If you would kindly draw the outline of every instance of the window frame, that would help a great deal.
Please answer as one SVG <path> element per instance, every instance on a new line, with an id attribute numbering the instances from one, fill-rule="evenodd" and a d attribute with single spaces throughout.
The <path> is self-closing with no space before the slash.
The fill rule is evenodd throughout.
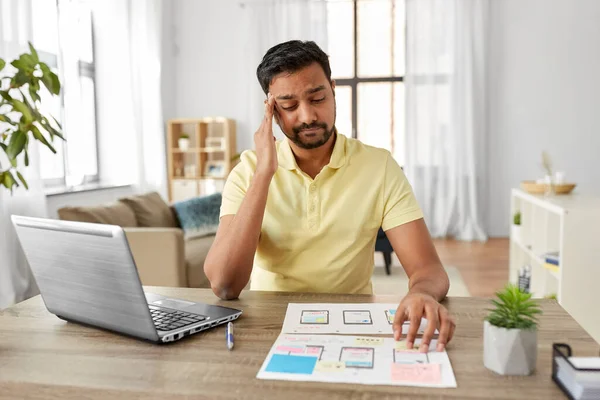
<path id="1" fill-rule="evenodd" d="M 331 78 L 335 80 L 336 87 L 351 87 L 351 96 L 352 134 L 353 139 L 358 137 L 358 86 L 362 83 L 391 83 L 404 82 L 405 76 L 399 76 L 363 77 L 358 77 L 358 61 L 359 57 L 358 48 L 358 0 L 353 0 L 353 61 L 354 65 L 352 78 Z M 391 14 L 392 37 L 391 48 L 390 50 L 393 55 L 394 39 L 394 32 L 395 14 L 393 11 Z M 394 124 L 394 113 L 391 114 L 391 130 L 389 133 L 393 152 L 394 138 L 393 130 Z M 391 0 L 392 8 L 395 7 L 395 0 Z"/>
<path id="2" fill-rule="evenodd" d="M 80 185 L 99 182 L 101 174 L 100 167 L 99 137 L 98 132 L 98 110 L 97 103 L 98 99 L 96 82 L 96 60 L 97 58 L 95 42 L 94 17 L 93 11 L 90 9 L 92 50 L 92 62 L 78 60 L 78 78 L 86 77 L 91 79 L 93 83 L 94 89 L 95 151 L 96 155 L 96 174 L 92 174 L 84 175 Z M 59 95 L 60 103 L 60 118 L 56 117 L 60 120 L 61 124 L 66 126 L 65 121 L 65 91 L 68 90 L 68 84 L 65 80 L 64 74 L 62 50 L 64 49 L 59 36 L 58 41 L 58 54 L 51 53 L 43 50 L 37 51 L 40 57 L 51 69 L 55 68 L 60 79 L 61 83 L 61 91 Z M 66 140 L 61 143 L 62 151 L 63 176 L 60 178 L 51 178 L 41 179 L 44 187 L 50 189 L 63 186 L 67 187 L 67 180 L 70 175 L 68 158 L 69 150 L 68 139 L 69 131 L 63 131 Z M 55 5 L 57 12 L 57 27 L 60 22 L 60 9 L 59 0 L 55 0 Z M 60 26 L 57 31 L 60 32 Z"/>

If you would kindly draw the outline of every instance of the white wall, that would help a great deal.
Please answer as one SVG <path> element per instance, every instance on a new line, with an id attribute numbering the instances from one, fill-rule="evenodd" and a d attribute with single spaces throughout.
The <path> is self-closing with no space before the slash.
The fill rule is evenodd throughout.
<path id="1" fill-rule="evenodd" d="M 172 28 L 163 30 L 163 42 L 172 44 L 172 53 L 175 59 L 174 66 L 174 110 L 165 111 L 165 115 L 181 118 L 191 118 L 209 116 L 223 116 L 235 119 L 237 123 L 237 140 L 238 150 L 253 148 L 252 136 L 257 127 L 249 127 L 247 123 L 246 109 L 243 105 L 245 94 L 240 92 L 241 84 L 245 72 L 242 68 L 245 36 L 242 28 L 245 9 L 240 6 L 238 0 L 171 0 Z M 166 59 L 167 64 L 174 62 Z"/>
<path id="2" fill-rule="evenodd" d="M 576 182 L 580 193 L 600 193 L 600 31 L 600 0 L 491 0 L 490 76 L 489 155 L 489 203 L 487 210 L 489 217 L 489 231 L 492 236 L 507 236 L 509 228 L 509 192 L 511 187 L 517 187 L 521 180 L 534 179 L 544 175 L 540 166 L 541 153 L 544 149 L 551 155 L 557 170 L 565 171 L 569 181 Z"/>
<path id="3" fill-rule="evenodd" d="M 539 178 L 543 173 L 539 165 L 542 149 L 550 153 L 557 169 L 566 172 L 568 180 L 576 182 L 580 193 L 600 193 L 600 168 L 597 159 L 600 148 L 600 100 L 600 0 L 491 0 L 490 24 L 488 164 L 488 202 L 482 206 L 488 216 L 487 226 L 490 236 L 507 236 L 509 227 L 509 191 L 522 180 Z M 237 0 L 172 0 L 165 12 L 164 22 L 172 24 L 163 28 L 163 110 L 165 118 L 219 115 L 234 118 L 238 124 L 238 150 L 253 147 L 252 136 L 256 128 L 248 125 L 244 104 L 245 94 L 239 92 L 246 72 L 241 68 L 244 63 L 244 10 Z"/>

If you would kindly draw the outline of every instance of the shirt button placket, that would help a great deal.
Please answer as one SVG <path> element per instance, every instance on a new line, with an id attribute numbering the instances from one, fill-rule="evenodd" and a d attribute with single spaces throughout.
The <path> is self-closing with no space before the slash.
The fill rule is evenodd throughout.
<path id="1" fill-rule="evenodd" d="M 308 213 L 309 230 L 316 230 L 318 225 L 317 200 L 318 202 L 317 186 L 314 182 L 310 184 L 309 189 Z"/>

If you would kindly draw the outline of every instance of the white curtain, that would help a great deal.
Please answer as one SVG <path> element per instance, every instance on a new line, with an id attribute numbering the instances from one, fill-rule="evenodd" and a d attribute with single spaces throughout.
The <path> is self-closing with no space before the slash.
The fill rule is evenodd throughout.
<path id="1" fill-rule="evenodd" d="M 484 200 L 485 192 L 485 168 L 486 106 L 485 97 L 488 0 L 407 0 L 407 71 L 405 79 L 407 99 L 406 172 L 424 212 L 426 221 L 433 237 L 453 236 L 463 240 L 486 240 L 480 207 Z"/>
<path id="2" fill-rule="evenodd" d="M 247 102 L 247 120 L 250 124 L 251 134 L 258 128 L 264 115 L 264 106 L 263 101 L 266 97 L 259 84 L 256 75 L 256 70 L 267 50 L 277 44 L 290 40 L 314 41 L 327 53 L 327 5 L 325 0 L 260 0 L 255 2 L 250 1 L 239 4 L 244 8 L 245 25 L 243 30 L 245 42 L 244 72 L 246 85 L 245 90 Z M 279 138 L 284 137 L 278 127 L 274 131 Z"/>
<path id="3" fill-rule="evenodd" d="M 132 96 L 139 168 L 138 173 L 139 190 L 142 192 L 157 191 L 167 200 L 167 186 L 165 137 L 161 101 L 161 24 L 162 0 L 131 0 L 129 11 L 129 21 L 130 35 Z"/>
<path id="4" fill-rule="evenodd" d="M 100 164 L 102 179 L 117 182 L 136 182 L 137 192 L 157 191 L 166 199 L 167 188 L 166 175 L 165 125 L 163 121 L 161 103 L 161 23 L 162 0 L 98 0 L 93 3 L 95 30 L 96 75 Z"/>
<path id="5" fill-rule="evenodd" d="M 39 293 L 11 222 L 10 216 L 14 214 L 41 217 L 45 217 L 47 213 L 46 200 L 40 178 L 38 145 L 36 141 L 31 140 L 29 146 L 30 165 L 21 170 L 29 186 L 29 190 L 25 190 L 22 186 L 14 190 L 12 195 L 4 186 L 0 186 L 0 310 Z M 0 0 L 0 57 L 8 63 L 15 59 L 22 53 L 28 51 L 27 42 L 32 37 L 31 12 L 31 5 L 29 1 L 17 0 Z M 0 151 L 0 170 L 4 170 L 8 164 L 4 152 Z M 8 64 L 0 74 L 4 73 L 10 68 Z M 22 157 L 19 165 L 24 166 Z"/>

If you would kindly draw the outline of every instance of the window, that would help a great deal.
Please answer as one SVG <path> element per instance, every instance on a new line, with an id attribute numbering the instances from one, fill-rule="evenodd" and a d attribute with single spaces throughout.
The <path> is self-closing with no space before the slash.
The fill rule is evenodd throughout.
<path id="1" fill-rule="evenodd" d="M 405 68 L 405 37 L 406 31 L 405 0 L 328 0 L 328 35 L 330 60 L 332 71 L 332 77 L 336 82 L 336 97 L 337 109 L 336 126 L 341 133 L 360 139 L 364 143 L 388 149 L 401 165 L 404 160 L 405 104 L 404 78 Z"/>
<path id="2" fill-rule="evenodd" d="M 99 176 L 97 146 L 95 78 L 92 15 L 90 7 L 85 1 L 69 0 L 32 0 L 33 24 L 33 43 L 43 61 L 59 75 L 62 85 L 61 96 L 52 98 L 48 93 L 42 93 L 41 111 L 53 115 L 62 123 L 66 143 L 58 139 L 53 143 L 57 154 L 44 147 L 40 151 L 41 176 L 46 186 L 73 185 L 97 181 Z"/>

